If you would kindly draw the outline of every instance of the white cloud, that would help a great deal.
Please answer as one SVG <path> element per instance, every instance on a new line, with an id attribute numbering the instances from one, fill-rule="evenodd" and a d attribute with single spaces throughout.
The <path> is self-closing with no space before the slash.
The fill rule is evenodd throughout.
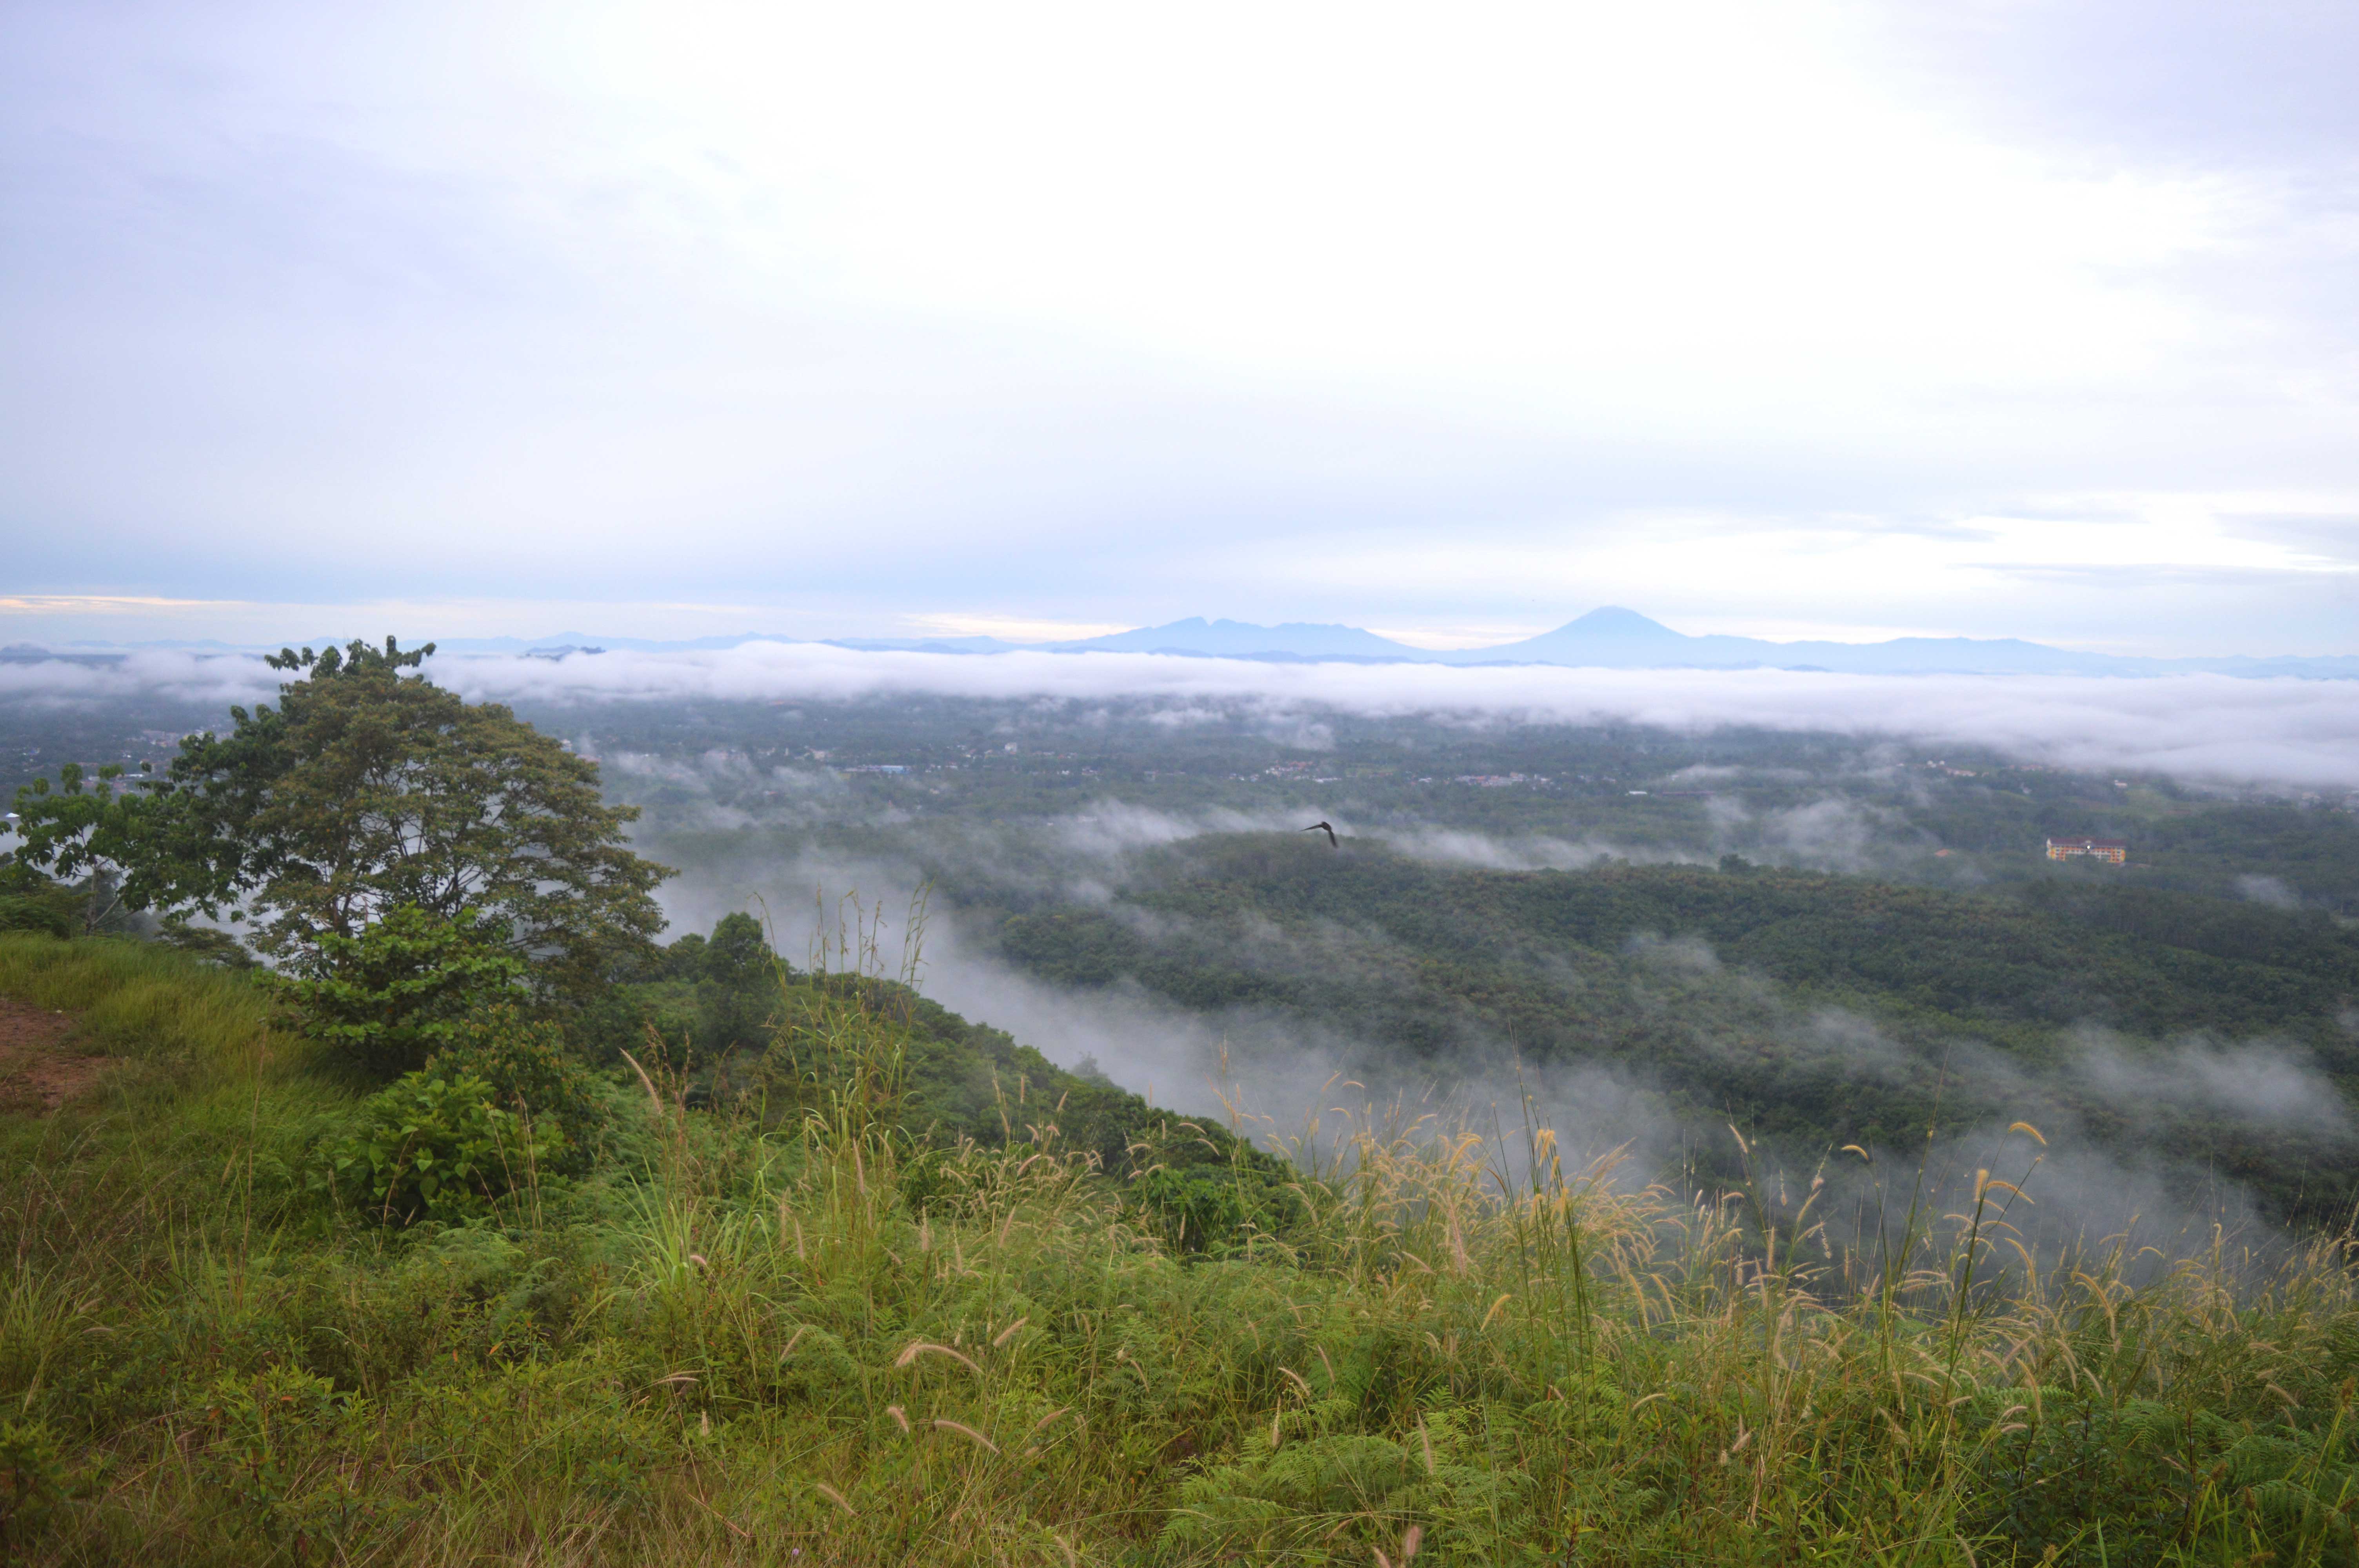
<path id="1" fill-rule="evenodd" d="M 1433 714 L 1533 724 L 1640 723 L 1691 731 L 1728 724 L 1981 744 L 2054 765 L 2139 769 L 2195 780 L 2359 788 L 2359 682 L 2190 676 L 2147 678 L 1947 676 L 1859 676 L 1766 669 L 1731 671 L 1580 669 L 1541 665 L 1461 668 L 1419 665 L 1276 664 L 1149 654 L 1013 653 L 988 656 L 854 652 L 821 644 L 759 642 L 710 653 L 611 653 L 558 660 L 440 655 L 429 662 L 433 678 L 473 697 L 514 701 L 851 700 L 898 693 L 1057 701 L 1145 700 L 1183 722 L 1201 721 L 1216 704 L 1248 704 L 1267 731 L 1312 749 L 1334 744 L 1322 710 L 1384 716 Z M 0 665 L 0 698 L 97 701 L 154 691 L 227 702 L 268 695 L 277 677 L 253 658 L 158 653 L 103 666 L 51 662 Z"/>
<path id="2" fill-rule="evenodd" d="M 852 698 L 896 691 L 1087 700 L 1137 697 L 1185 707 L 1214 700 L 1258 703 L 1286 721 L 1309 725 L 1322 706 L 1371 714 L 1463 713 L 1528 723 L 1638 722 L 1687 730 L 1730 724 L 1971 741 L 2062 765 L 2141 768 L 2188 778 L 2359 786 L 2359 682 L 2238 679 L 2207 675 L 2146 679 L 1952 676 L 1850 676 L 1771 670 L 1722 672 L 1571 669 L 1547 666 L 1461 669 L 1419 665 L 1282 665 L 1140 654 L 1011 654 L 985 658 L 912 654 L 854 654 L 814 644 L 753 643 L 714 654 L 611 654 L 560 662 L 438 659 L 436 677 L 472 694 L 510 699 Z"/>
<path id="3" fill-rule="evenodd" d="M 1899 72 L 1908 8 L 1812 0 L 1420 8 L 645 5 L 304 8 L 270 1 L 209 7 L 18 5 L 0 68 L 0 513 L 26 522 L 11 562 L 25 593 L 328 603 L 504 590 L 524 600 L 755 600 L 764 624 L 810 635 L 895 630 L 911 613 L 948 625 L 1133 624 L 1192 613 L 1374 621 L 1434 638 L 1556 623 L 1603 598 L 1715 622 L 2016 633 L 2122 645 L 2201 613 L 2227 647 L 2342 634 L 2351 513 L 2352 171 L 2340 144 L 2313 140 L 2208 160 L 2131 135 L 2011 113 L 1949 80 L 1991 88 L 2072 23 L 2038 7 L 1976 13 L 1985 48 Z M 2217 28 L 2177 16 L 2120 28 L 2177 68 L 2162 103 L 2240 102 L 2200 91 Z M 2326 507 L 2323 546 L 2217 525 L 2208 498 L 2284 490 Z M 2193 575 L 2161 586 L 2006 574 L 2127 563 Z M 2317 40 L 2245 27 L 2314 86 Z"/>

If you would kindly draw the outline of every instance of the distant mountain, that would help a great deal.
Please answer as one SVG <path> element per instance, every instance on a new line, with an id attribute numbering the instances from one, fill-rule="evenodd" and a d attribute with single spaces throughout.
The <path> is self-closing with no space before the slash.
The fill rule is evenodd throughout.
<path id="1" fill-rule="evenodd" d="M 2016 639 L 1906 638 L 1874 643 L 1812 642 L 1782 643 L 1730 635 L 1686 636 L 1628 609 L 1607 606 L 1539 636 L 1490 648 L 1454 651 L 1440 656 L 1449 663 L 1542 663 L 1598 667 L 1808 668 L 1843 673 L 1910 673 L 2116 674 L 2124 665 L 2151 663 L 2049 648 Z"/>
<path id="2" fill-rule="evenodd" d="M 1438 652 L 1414 647 L 1359 628 L 1338 624 L 1289 622 L 1270 626 L 1199 617 L 1093 638 L 1042 643 L 1018 643 L 987 636 L 817 639 L 753 632 L 672 641 L 562 633 L 537 639 L 501 637 L 434 639 L 449 654 L 558 654 L 608 649 L 639 652 L 719 651 L 755 642 L 811 643 L 853 650 L 987 655 L 1023 649 L 1064 653 L 1127 652 L 1286 662 L 1437 663 L 1458 665 L 1533 664 L 1599 668 L 1777 668 L 1853 674 L 1979 674 L 2120 676 L 2212 673 L 2245 677 L 2359 678 L 2359 655 L 2164 658 L 2112 655 L 2055 648 L 2017 639 L 1902 638 L 1877 643 L 1780 642 L 1729 635 L 1687 636 L 1627 608 L 1605 606 L 1540 635 L 1489 647 Z M 28 643 L 0 650 L 0 663 L 97 655 L 46 654 Z M 221 643 L 151 643 L 138 647 L 221 651 Z M 323 648 L 344 639 L 314 639 L 310 645 Z"/>
<path id="3" fill-rule="evenodd" d="M 1093 638 L 1048 644 L 1053 651 L 1164 653 L 1231 657 L 1341 658 L 1426 661 L 1432 654 L 1361 629 L 1334 624 L 1288 623 L 1267 627 L 1225 620 L 1212 622 L 1194 617 L 1163 625 Z"/>
<path id="4" fill-rule="evenodd" d="M 1484 648 L 1436 652 L 1413 647 L 1357 628 L 1331 624 L 1288 623 L 1272 627 L 1195 618 L 1103 637 L 1049 645 L 1059 652 L 1122 651 L 1282 660 L 1327 659 L 1434 662 L 1454 665 L 1538 664 L 1607 668 L 1781 668 L 1857 674 L 1978 674 L 2141 676 L 2185 673 L 2359 679 L 2359 656 L 2154 659 L 2062 650 L 2017 639 L 1904 638 L 1869 643 L 1810 641 L 1785 643 L 1739 636 L 1683 634 L 1625 607 L 1603 607 L 1539 636 Z"/>

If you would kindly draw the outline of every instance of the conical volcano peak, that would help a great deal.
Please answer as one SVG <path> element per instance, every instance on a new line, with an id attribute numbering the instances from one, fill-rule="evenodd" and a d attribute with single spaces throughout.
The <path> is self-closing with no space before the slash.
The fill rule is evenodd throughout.
<path id="1" fill-rule="evenodd" d="M 1592 611 L 1558 630 L 1558 634 L 1569 633 L 1615 638 L 1678 638 L 1680 634 L 1643 614 L 1625 607 L 1606 606 Z"/>

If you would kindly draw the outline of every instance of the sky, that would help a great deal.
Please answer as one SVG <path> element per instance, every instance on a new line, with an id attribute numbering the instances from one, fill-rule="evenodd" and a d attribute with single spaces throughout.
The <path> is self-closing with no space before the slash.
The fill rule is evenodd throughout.
<path id="1" fill-rule="evenodd" d="M 2359 13 L 2346 4 L 2004 3 L 1459 5 L 167 5 L 0 2 L 0 642 L 520 635 L 1078 635 L 1195 615 L 1348 622 L 1437 648 L 1507 641 L 1620 603 L 1688 632 L 1849 638 L 1960 633 L 2159 654 L 2359 653 Z"/>

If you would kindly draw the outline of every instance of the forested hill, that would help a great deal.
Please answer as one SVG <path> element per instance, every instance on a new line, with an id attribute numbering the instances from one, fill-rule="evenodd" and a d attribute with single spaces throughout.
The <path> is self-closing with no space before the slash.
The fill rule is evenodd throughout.
<path id="1" fill-rule="evenodd" d="M 2334 1096 L 2359 1087 L 2359 939 L 2330 917 L 2122 885 L 2047 883 L 1982 895 L 1745 866 L 1616 866 L 1582 872 L 1444 870 L 1349 839 L 1339 849 L 1276 834 L 1199 838 L 1158 853 L 1110 905 L 988 912 L 983 921 L 1005 957 L 1047 979 L 1090 987 L 1128 982 L 1193 1010 L 1270 1011 L 1337 1035 L 1364 1065 L 1408 1057 L 1441 1079 L 1505 1063 L 1603 1063 L 1660 1090 L 1674 1111 L 1739 1120 L 1800 1143 L 1907 1143 L 1929 1123 L 2031 1115 L 2080 1123 L 2114 1144 L 2154 1144 L 2240 1174 L 2281 1200 L 2348 1188 L 2354 1163 Z M 2275 1110 L 2237 1089 L 2238 1051 L 2256 1064 L 2315 1076 L 2324 1098 Z"/>

